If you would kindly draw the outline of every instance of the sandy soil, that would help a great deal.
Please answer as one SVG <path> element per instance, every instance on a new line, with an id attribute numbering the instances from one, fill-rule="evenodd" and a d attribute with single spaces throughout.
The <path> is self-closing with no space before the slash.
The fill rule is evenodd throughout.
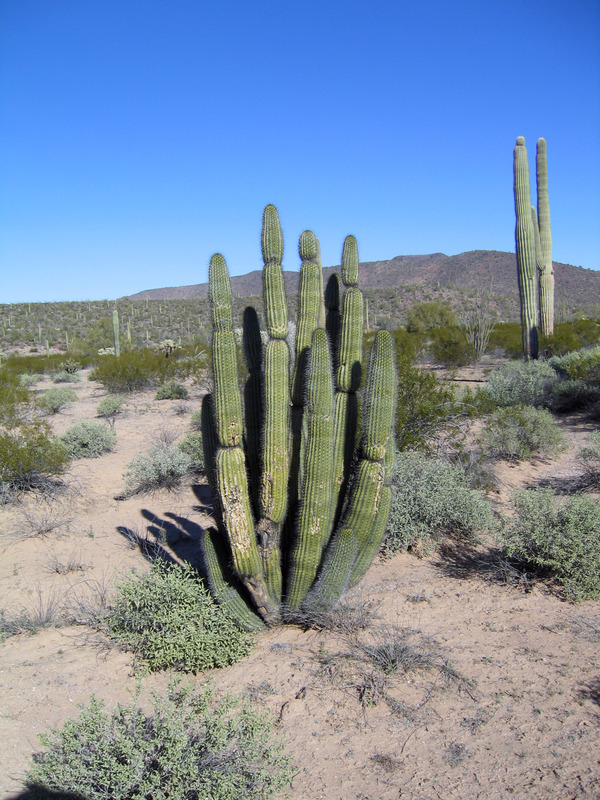
<path id="1" fill-rule="evenodd" d="M 569 604 L 548 586 L 507 586 L 494 578 L 489 549 L 482 546 L 471 553 L 449 549 L 421 560 L 407 554 L 374 564 L 361 584 L 344 599 L 349 606 L 370 610 L 367 629 L 353 630 L 351 613 L 337 630 L 306 631 L 292 626 L 270 630 L 258 637 L 254 651 L 237 665 L 209 673 L 218 689 L 246 693 L 275 714 L 297 770 L 291 794 L 293 799 L 372 800 L 492 799 L 509 797 L 537 800 L 600 797 L 600 602 Z M 116 422 L 118 441 L 115 453 L 73 463 L 65 495 L 0 509 L 0 586 L 7 617 L 26 609 L 33 614 L 83 613 L 113 588 L 114 575 L 132 569 L 148 569 L 147 562 L 126 536 L 128 530 L 148 539 L 162 526 L 173 546 L 193 560 L 195 540 L 172 523 L 172 513 L 206 527 L 206 487 L 186 486 L 179 491 L 119 500 L 126 463 L 161 435 L 180 435 L 189 429 L 189 413 L 199 406 L 199 391 L 193 387 L 187 413 L 179 414 L 180 401 L 155 401 L 151 392 L 130 397 L 125 415 Z M 93 692 L 110 706 L 131 698 L 137 683 L 130 656 L 109 645 L 88 626 L 70 624 L 12 636 L 0 646 L 0 797 L 15 798 L 22 792 L 22 777 L 32 754 L 38 747 L 37 734 L 77 713 L 77 703 L 87 703 Z M 493 502 L 504 507 L 513 487 L 545 482 L 568 489 L 578 484 L 575 454 L 591 427 L 578 417 L 562 421 L 570 449 L 553 461 L 498 467 L 499 490 Z M 429 667 L 382 677 L 365 656 L 365 646 L 401 641 L 428 658 Z M 79 419 L 93 419 L 104 390 L 94 382 L 75 384 L 79 402 L 50 420 L 58 433 Z M 166 674 L 143 677 L 144 690 L 166 686 Z M 57 526 L 46 534 L 38 531 L 51 521 Z M 189 678 L 204 682 L 207 674 Z"/>

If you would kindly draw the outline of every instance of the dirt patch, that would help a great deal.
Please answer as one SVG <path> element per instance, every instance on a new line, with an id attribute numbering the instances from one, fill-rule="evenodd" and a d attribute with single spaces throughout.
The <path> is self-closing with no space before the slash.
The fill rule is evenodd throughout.
<path id="1" fill-rule="evenodd" d="M 254 651 L 239 664 L 209 674 L 218 689 L 245 693 L 275 714 L 297 768 L 291 798 L 432 800 L 436 798 L 595 798 L 600 796 L 600 602 L 571 605 L 542 585 L 524 588 L 502 584 L 493 570 L 488 549 L 482 547 L 468 553 L 450 548 L 423 560 L 405 554 L 373 565 L 361 583 L 344 599 L 348 606 L 374 611 L 364 629 L 348 623 L 335 629 L 305 630 L 291 625 L 258 635 Z M 136 542 L 161 538 L 179 560 L 195 561 L 200 531 L 212 523 L 207 486 L 186 484 L 180 491 L 115 500 L 123 492 L 125 464 L 159 437 L 180 436 L 189 429 L 189 413 L 199 407 L 200 392 L 192 387 L 187 413 L 181 413 L 180 401 L 154 401 L 152 392 L 133 394 L 116 424 L 117 450 L 98 459 L 74 461 L 66 492 L 35 502 L 31 498 L 0 510 L 0 587 L 7 616 L 24 609 L 42 625 L 35 635 L 23 632 L 0 644 L 1 734 L 0 796 L 18 797 L 29 758 L 38 745 L 36 734 L 77 714 L 77 703 L 87 703 L 93 693 L 109 705 L 131 699 L 137 683 L 130 659 L 84 625 L 42 626 L 67 610 L 82 617 L 112 588 L 115 574 L 149 567 Z M 579 476 L 575 455 L 591 427 L 580 417 L 561 420 L 569 448 L 555 460 L 497 467 L 497 506 L 504 506 L 512 488 L 542 483 L 571 491 Z M 76 385 L 78 403 L 49 420 L 58 434 L 78 419 L 91 419 L 104 392 L 98 384 L 86 381 Z M 142 677 L 144 690 L 166 686 L 166 674 Z M 189 678 L 204 682 L 207 674 Z"/>

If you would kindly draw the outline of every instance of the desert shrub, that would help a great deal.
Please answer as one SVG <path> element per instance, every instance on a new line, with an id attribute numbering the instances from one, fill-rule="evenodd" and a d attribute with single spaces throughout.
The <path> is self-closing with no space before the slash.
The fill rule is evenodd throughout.
<path id="1" fill-rule="evenodd" d="M 192 367 L 189 359 L 179 358 L 174 354 L 167 359 L 164 354 L 148 349 L 142 349 L 123 353 L 118 358 L 113 355 L 106 355 L 100 359 L 98 365 L 90 374 L 90 379 L 99 381 L 108 390 L 112 392 L 129 392 L 142 390 L 165 382 L 170 379 L 187 377 Z"/>
<path id="2" fill-rule="evenodd" d="M 75 373 L 68 372 L 63 370 L 58 372 L 54 374 L 53 379 L 53 383 L 75 383 L 81 381 L 81 377 Z"/>
<path id="3" fill-rule="evenodd" d="M 596 387 L 600 387 L 600 346 L 593 347 L 571 352 L 561 357 L 553 357 L 549 362 L 552 366 L 562 377 L 573 380 L 579 380 Z"/>
<path id="4" fill-rule="evenodd" d="M 155 693 L 150 714 L 137 705 L 138 697 L 129 705 L 119 705 L 110 713 L 105 711 L 103 702 L 93 698 L 87 707 L 81 706 L 79 716 L 65 722 L 63 727 L 39 736 L 43 751 L 35 753 L 25 781 L 33 800 L 48 800 L 59 797 L 80 797 L 89 800 L 136 800 L 140 798 L 194 800 L 253 800 L 274 797 L 291 782 L 292 771 L 282 745 L 273 738 L 273 720 L 247 702 L 228 696 L 217 702 L 212 686 L 193 687 L 171 683 L 164 698 Z"/>
<path id="5" fill-rule="evenodd" d="M 104 424 L 82 420 L 69 428 L 58 438 L 71 458 L 97 457 L 115 449 L 117 436 L 115 431 Z"/>
<path id="6" fill-rule="evenodd" d="M 435 361 L 441 364 L 458 367 L 467 365 L 475 361 L 476 355 L 474 349 L 467 341 L 464 334 L 458 326 L 433 328 L 430 332 L 431 339 L 429 349 Z"/>
<path id="7" fill-rule="evenodd" d="M 422 332 L 437 328 L 449 326 L 457 326 L 457 321 L 454 312 L 448 304 L 438 301 L 427 301 L 412 306 L 407 313 L 407 319 L 406 328 L 408 332 Z"/>
<path id="8" fill-rule="evenodd" d="M 543 575 L 555 578 L 564 589 L 567 596 L 575 600 L 600 598 L 600 504 L 592 498 L 573 496 L 559 503 L 552 490 L 547 488 L 517 491 L 513 497 L 515 516 L 506 520 L 501 535 L 501 543 L 505 557 Z"/>
<path id="9" fill-rule="evenodd" d="M 540 352 L 548 350 L 555 356 L 565 355 L 569 352 L 592 346 L 600 343 L 600 325 L 592 320 L 586 319 L 581 319 L 562 323 L 556 323 L 552 337 L 541 337 L 540 342 Z"/>
<path id="10" fill-rule="evenodd" d="M 44 377 L 44 375 L 39 373 L 35 373 L 31 374 L 21 374 L 19 377 L 19 382 L 21 386 L 26 387 L 30 387 L 35 385 L 39 383 Z"/>
<path id="11" fill-rule="evenodd" d="M 509 358 L 517 359 L 523 357 L 522 329 L 520 323 L 498 323 L 490 335 L 488 350 L 500 349 L 504 351 L 505 355 Z"/>
<path id="12" fill-rule="evenodd" d="M 546 400 L 553 386 L 559 380 L 556 372 L 547 362 L 539 361 L 520 362 L 509 362 L 494 370 L 490 375 L 487 383 L 481 391 L 487 394 L 494 405 L 501 407 L 505 407 L 524 404 L 538 406 Z"/>
<path id="13" fill-rule="evenodd" d="M 177 446 L 164 443 L 158 443 L 147 453 L 142 453 L 135 457 L 129 462 L 125 474 L 126 494 L 129 495 L 156 490 L 161 488 L 174 489 L 180 484 L 182 478 L 189 473 L 192 466 L 192 459 Z"/>
<path id="14" fill-rule="evenodd" d="M 122 579 L 118 585 L 118 596 L 108 616 L 107 623 L 110 636 L 125 645 L 141 663 L 151 670 L 172 669 L 193 672 L 229 665 L 238 661 L 250 652 L 253 643 L 250 635 L 240 630 L 222 608 L 215 603 L 197 573 L 191 569 L 157 562 L 148 573 L 142 575 L 134 573 Z"/>
<path id="15" fill-rule="evenodd" d="M 582 468 L 585 480 L 588 485 L 595 488 L 600 489 L 600 431 L 597 430 L 592 432 L 588 438 L 588 444 L 578 451 L 578 460 Z"/>
<path id="16" fill-rule="evenodd" d="M 416 349 L 403 331 L 395 331 L 393 335 L 395 341 L 398 378 L 398 403 L 396 415 L 396 442 L 399 450 L 422 449 L 426 450 L 430 448 L 432 439 L 447 427 L 452 420 L 465 414 L 465 409 L 457 401 L 452 388 L 440 381 L 434 373 L 421 368 L 415 363 Z"/>
<path id="17" fill-rule="evenodd" d="M 548 456 L 560 451 L 563 446 L 563 436 L 549 410 L 522 405 L 499 409 L 487 418 L 485 427 L 480 435 L 478 440 L 483 456 L 490 459 L 506 459 L 514 462 L 531 458 L 535 456 Z"/>
<path id="18" fill-rule="evenodd" d="M 179 445 L 180 449 L 191 458 L 193 470 L 200 473 L 204 472 L 205 468 L 204 451 L 201 431 L 197 430 L 193 430 L 185 435 Z"/>
<path id="19" fill-rule="evenodd" d="M 74 374 L 82 369 L 82 364 L 74 359 L 67 359 L 58 365 L 59 371 L 68 373 L 69 374 Z"/>
<path id="20" fill-rule="evenodd" d="M 114 422 L 115 417 L 121 412 L 125 399 L 122 395 L 115 394 L 117 395 L 108 395 L 101 400 L 98 405 L 96 410 L 97 416 L 107 419 Z"/>
<path id="21" fill-rule="evenodd" d="M 23 491 L 46 488 L 49 480 L 64 473 L 70 462 L 67 452 L 57 439 L 53 436 L 46 421 L 34 419 L 30 421 L 24 421 L 8 429 L 0 429 L 0 484 L 3 489 L 3 497 L 8 498 Z"/>
<path id="22" fill-rule="evenodd" d="M 70 406 L 78 398 L 75 390 L 69 387 L 52 387 L 48 389 L 38 398 L 37 403 L 40 408 L 50 414 L 55 414 L 65 408 Z"/>
<path id="23" fill-rule="evenodd" d="M 494 518 L 491 506 L 477 490 L 472 489 L 468 478 L 460 467 L 419 453 L 401 453 L 397 458 L 392 487 L 392 505 L 383 546 L 383 554 L 390 555 L 401 550 L 417 550 L 432 551 L 442 536 L 451 535 L 475 542 L 480 534 L 490 530 L 494 527 Z"/>
<path id="24" fill-rule="evenodd" d="M 600 386 L 593 386 L 582 380 L 564 379 L 558 382 L 552 387 L 547 402 L 550 409 L 557 414 L 570 413 L 568 412 L 587 410 L 600 401 Z"/>
<path id="25" fill-rule="evenodd" d="M 155 397 L 156 400 L 174 399 L 188 399 L 189 395 L 187 388 L 181 384 L 174 380 L 169 380 L 159 386 L 156 392 Z"/>
<path id="26" fill-rule="evenodd" d="M 200 431 L 202 427 L 202 413 L 201 409 L 197 409 L 197 410 L 193 412 L 190 418 L 190 424 L 193 430 Z"/>

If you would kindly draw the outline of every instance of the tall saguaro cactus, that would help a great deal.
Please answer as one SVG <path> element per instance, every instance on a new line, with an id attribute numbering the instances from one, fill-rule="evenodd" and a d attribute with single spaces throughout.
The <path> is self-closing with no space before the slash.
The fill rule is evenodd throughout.
<path id="1" fill-rule="evenodd" d="M 363 298 L 358 286 L 358 250 L 354 236 L 345 239 L 341 273 L 345 290 L 341 319 L 339 311 L 340 284 L 330 281 L 325 305 L 318 241 L 311 231 L 302 232 L 298 249 L 302 260 L 295 358 L 292 364 L 287 340 L 288 320 L 282 270 L 283 238 L 277 210 L 271 204 L 264 209 L 262 234 L 264 307 L 267 336 L 263 346 L 255 312 L 246 309 L 244 320 L 244 347 L 249 376 L 245 385 L 246 425 L 243 421 L 229 277 L 224 257 L 216 253 L 210 261 L 209 288 L 213 328 L 214 395 L 206 397 L 203 409 L 203 435 L 209 484 L 214 494 L 217 527 L 204 535 L 205 570 L 213 594 L 245 628 L 252 629 L 310 609 L 326 609 L 338 601 L 346 588 L 361 579 L 377 552 L 389 515 L 396 379 L 392 340 L 387 331 L 377 333 L 369 362 L 363 400 L 361 441 L 357 443 L 363 331 Z M 254 427 L 263 426 L 259 438 Z"/>
<path id="2" fill-rule="evenodd" d="M 115 308 L 113 312 L 113 326 L 114 348 L 116 357 L 120 357 L 120 336 L 119 319 L 118 310 Z"/>
<path id="3" fill-rule="evenodd" d="M 537 297 L 535 232 L 532 218 L 528 160 L 524 137 L 520 136 L 515 143 L 513 164 L 514 180 L 514 191 L 516 218 L 516 253 L 519 285 L 521 318 L 524 356 L 526 360 L 538 358 L 538 314 Z"/>
<path id="4" fill-rule="evenodd" d="M 539 252 L 537 256 L 537 264 L 539 272 L 539 286 L 540 320 L 541 333 L 545 336 L 551 336 L 554 331 L 554 273 L 552 259 L 552 241 L 550 225 L 550 212 L 548 192 L 547 146 L 544 137 L 537 140 L 536 157 L 537 209 L 537 218 L 539 234 Z"/>

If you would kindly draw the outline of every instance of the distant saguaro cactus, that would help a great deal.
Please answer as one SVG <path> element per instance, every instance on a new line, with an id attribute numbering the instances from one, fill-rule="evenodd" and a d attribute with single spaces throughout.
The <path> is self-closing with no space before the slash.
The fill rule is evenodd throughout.
<path id="1" fill-rule="evenodd" d="M 118 310 L 115 308 L 113 312 L 113 328 L 114 344 L 115 356 L 118 357 L 120 356 L 120 342 L 119 319 Z"/>
<path id="2" fill-rule="evenodd" d="M 537 296 L 535 231 L 532 217 L 528 160 L 524 137 L 519 136 L 516 142 L 513 165 L 514 179 L 514 191 L 516 218 L 516 246 L 523 345 L 524 359 L 536 359 L 538 355 L 538 313 Z"/>
<path id="3" fill-rule="evenodd" d="M 338 284 L 329 283 L 326 305 L 318 243 L 311 230 L 301 233 L 299 245 L 301 268 L 295 358 L 290 365 L 287 309 L 282 271 L 283 237 L 276 207 L 269 205 L 264 209 L 262 230 L 263 282 L 267 337 L 263 340 L 253 308 L 244 313 L 243 347 L 248 371 L 244 392 L 245 424 L 243 419 L 230 283 L 226 262 L 219 253 L 210 258 L 209 291 L 213 330 L 212 340 L 214 393 L 205 397 L 202 414 L 203 438 L 208 479 L 213 495 L 218 529 L 208 530 L 203 539 L 205 570 L 213 594 L 245 628 L 252 629 L 316 609 L 333 607 L 348 587 L 358 582 L 367 570 L 381 543 L 390 508 L 396 378 L 393 343 L 387 330 L 377 332 L 369 360 L 361 416 L 359 410 L 363 330 L 363 298 L 358 286 L 358 250 L 354 236 L 345 240 L 342 261 L 342 280 L 346 288 L 340 320 Z M 357 444 L 359 415 L 362 419 L 362 434 Z"/>

